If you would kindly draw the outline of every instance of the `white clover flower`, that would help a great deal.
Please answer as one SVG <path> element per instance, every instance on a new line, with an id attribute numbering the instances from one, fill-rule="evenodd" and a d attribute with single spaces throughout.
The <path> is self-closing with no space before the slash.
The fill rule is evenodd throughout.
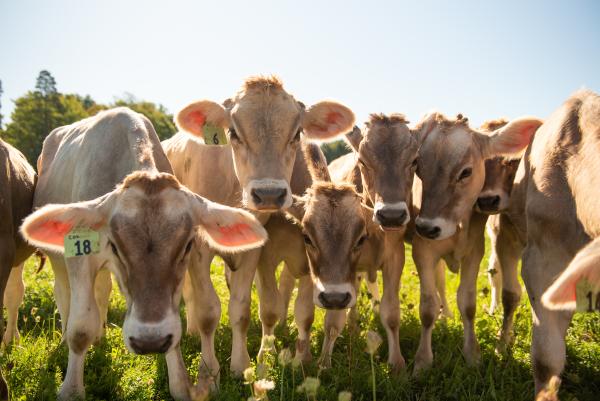
<path id="1" fill-rule="evenodd" d="M 366 339 L 367 347 L 366 351 L 371 355 L 374 355 L 381 344 L 382 343 L 382 339 L 380 335 L 376 332 L 371 330 L 369 330 L 366 335 Z"/>
<path id="2" fill-rule="evenodd" d="M 267 391 L 272 390 L 274 389 L 275 385 L 274 381 L 263 379 L 256 381 L 253 385 L 255 398 L 259 400 L 263 399 L 267 395 Z"/>
<path id="3" fill-rule="evenodd" d="M 352 395 L 352 393 L 347 391 L 343 391 L 338 394 L 338 401 L 351 401 Z"/>
<path id="4" fill-rule="evenodd" d="M 250 368 L 245 369 L 243 373 L 243 377 L 245 381 L 246 385 L 247 384 L 253 383 L 256 379 L 256 377 L 255 372 L 253 367 L 248 367 Z"/>
<path id="5" fill-rule="evenodd" d="M 320 380 L 317 378 L 311 377 L 307 377 L 304 381 L 297 389 L 298 392 L 304 392 L 310 397 L 316 397 L 317 392 L 320 385 Z"/>
<path id="6" fill-rule="evenodd" d="M 283 368 L 291 363 L 292 363 L 293 356 L 289 348 L 285 348 L 280 351 L 280 352 L 278 356 L 278 362 Z"/>

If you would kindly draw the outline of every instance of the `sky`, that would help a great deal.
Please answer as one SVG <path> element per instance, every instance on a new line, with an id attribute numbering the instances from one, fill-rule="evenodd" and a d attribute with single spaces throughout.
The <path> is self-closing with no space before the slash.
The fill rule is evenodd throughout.
<path id="1" fill-rule="evenodd" d="M 235 94 L 247 76 L 274 73 L 282 79 L 287 90 L 307 105 L 326 99 L 336 99 L 353 109 L 360 124 L 373 112 L 403 112 L 413 124 L 426 112 L 436 109 L 450 115 L 461 112 L 477 125 L 487 119 L 502 117 L 515 118 L 525 114 L 545 118 L 575 90 L 584 87 L 600 92 L 600 0 L 542 1 L 387 1 L 188 1 L 114 0 L 94 1 L 0 0 L 0 79 L 3 85 L 2 114 L 11 114 L 14 99 L 33 89 L 39 71 L 46 68 L 55 76 L 59 92 L 89 94 L 98 102 L 108 102 L 127 93 L 161 104 L 172 112 L 197 99 L 223 100 Z"/>

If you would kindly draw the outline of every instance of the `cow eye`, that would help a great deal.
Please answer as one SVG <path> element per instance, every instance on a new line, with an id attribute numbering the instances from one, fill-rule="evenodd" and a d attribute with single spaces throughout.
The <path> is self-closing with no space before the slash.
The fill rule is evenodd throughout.
<path id="1" fill-rule="evenodd" d="M 293 142 L 297 142 L 300 141 L 302 132 L 302 129 L 300 128 L 295 135 L 293 139 Z"/>
<path id="2" fill-rule="evenodd" d="M 354 249 L 357 250 L 363 245 L 367 238 L 367 235 L 365 234 L 360 237 L 357 242 Z"/>
<path id="3" fill-rule="evenodd" d="M 458 181 L 461 181 L 471 176 L 472 174 L 472 168 L 468 167 L 468 168 L 463 169 L 459 176 Z"/>
<path id="4" fill-rule="evenodd" d="M 314 246 L 310 238 L 307 234 L 303 234 L 303 237 L 305 245 L 310 246 Z"/>
<path id="5" fill-rule="evenodd" d="M 229 139 L 232 141 L 240 141 L 240 139 L 236 132 L 234 128 L 229 128 Z"/>
<path id="6" fill-rule="evenodd" d="M 193 240 L 190 240 L 186 246 L 184 253 L 184 255 L 187 255 L 190 251 L 192 247 L 193 243 Z"/>
<path id="7" fill-rule="evenodd" d="M 114 255 L 118 257 L 119 257 L 119 253 L 117 248 L 113 242 L 109 241 L 109 244 Z"/>

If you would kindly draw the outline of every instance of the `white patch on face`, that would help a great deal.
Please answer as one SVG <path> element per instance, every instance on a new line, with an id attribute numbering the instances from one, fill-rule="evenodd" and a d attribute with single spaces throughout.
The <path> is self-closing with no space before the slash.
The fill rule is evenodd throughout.
<path id="1" fill-rule="evenodd" d="M 126 317 L 123 326 L 123 334 L 125 345 L 132 352 L 136 352 L 132 349 L 130 338 L 132 337 L 137 340 L 160 341 L 167 338 L 168 334 L 172 336 L 170 345 L 166 352 L 167 352 L 180 342 L 181 336 L 181 323 L 180 316 L 172 311 L 171 307 L 161 322 L 151 322 L 151 323 L 140 321 L 136 315 L 135 305 L 132 305 L 130 313 Z"/>
<path id="2" fill-rule="evenodd" d="M 433 219 L 429 219 L 425 218 L 417 217 L 416 222 L 417 225 L 425 225 L 433 227 L 436 226 L 440 228 L 440 232 L 439 236 L 434 239 L 437 240 L 441 240 L 446 239 L 450 237 L 456 233 L 457 225 L 451 221 L 444 218 L 437 217 Z"/>
<path id="3" fill-rule="evenodd" d="M 260 205 L 257 205 L 254 201 L 252 194 L 252 190 L 259 189 L 285 189 L 286 192 L 285 199 L 280 209 L 288 209 L 292 204 L 292 192 L 288 182 L 286 180 L 278 179 L 263 179 L 259 180 L 250 180 L 243 190 L 243 203 L 250 209 L 258 210 Z"/>
<path id="4" fill-rule="evenodd" d="M 375 224 L 382 225 L 376 213 L 381 210 L 400 211 L 406 211 L 406 216 L 403 222 L 401 222 L 401 226 L 407 225 L 410 220 L 410 212 L 406 203 L 404 202 L 389 203 L 385 203 L 380 201 L 377 201 L 374 206 L 373 221 Z"/>
<path id="5" fill-rule="evenodd" d="M 314 304 L 321 308 L 326 309 L 319 298 L 320 293 L 342 293 L 340 294 L 350 293 L 351 298 L 349 304 L 344 308 L 352 308 L 356 303 L 356 291 L 353 285 L 349 283 L 336 283 L 332 284 L 324 283 L 317 277 L 313 279 L 314 288 L 313 286 L 313 300 Z"/>

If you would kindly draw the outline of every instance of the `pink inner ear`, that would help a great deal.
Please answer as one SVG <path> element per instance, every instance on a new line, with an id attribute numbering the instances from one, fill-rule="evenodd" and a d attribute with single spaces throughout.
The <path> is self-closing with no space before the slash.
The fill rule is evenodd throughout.
<path id="1" fill-rule="evenodd" d="M 255 244 L 261 241 L 263 239 L 253 231 L 248 224 L 242 223 L 238 223 L 230 226 L 223 226 L 208 230 L 212 238 L 219 244 L 226 247 L 238 247 L 246 245 Z"/>
<path id="2" fill-rule="evenodd" d="M 73 225 L 69 223 L 58 221 L 48 220 L 36 226 L 30 231 L 29 236 L 37 241 L 54 245 L 63 246 L 64 244 L 64 236 L 72 230 Z"/>
<path id="3" fill-rule="evenodd" d="M 199 129 L 203 126 L 206 120 L 206 117 L 201 111 L 197 110 L 189 113 L 187 117 L 188 122 L 192 124 Z"/>
<path id="4" fill-rule="evenodd" d="M 326 120 L 329 125 L 335 125 L 339 124 L 342 119 L 343 121 L 343 117 L 341 113 L 337 112 L 334 111 L 327 114 Z"/>

